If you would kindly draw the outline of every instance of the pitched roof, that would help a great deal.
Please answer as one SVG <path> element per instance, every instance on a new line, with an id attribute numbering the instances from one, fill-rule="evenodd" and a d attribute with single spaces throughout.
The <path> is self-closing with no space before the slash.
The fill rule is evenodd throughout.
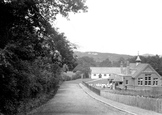
<path id="1" fill-rule="evenodd" d="M 129 64 L 130 68 L 131 69 L 132 69 L 136 67 L 136 63 L 131 63 Z"/>
<path id="2" fill-rule="evenodd" d="M 99 73 L 104 74 L 108 74 L 112 73 L 121 74 L 121 70 L 120 67 L 90 67 L 91 71 L 91 73 L 96 74 L 101 74 Z"/>
<path id="3" fill-rule="evenodd" d="M 124 69 L 124 72 L 122 76 L 130 76 L 134 78 L 138 76 L 140 76 L 138 75 L 142 72 L 148 67 L 152 69 L 152 73 L 153 72 L 159 76 L 160 77 L 161 77 L 152 67 L 150 64 L 145 63 L 141 63 L 137 65 L 135 64 L 137 63 L 130 63 L 129 66 L 129 74 L 127 74 L 126 70 L 127 72 L 127 68 Z"/>
<path id="4" fill-rule="evenodd" d="M 149 64 L 148 64 L 140 63 L 142 64 L 138 64 L 135 68 L 132 68 L 131 73 L 133 78 L 134 78 L 140 74 L 148 65 L 149 67 Z"/>
<path id="5" fill-rule="evenodd" d="M 122 82 L 123 81 L 123 77 L 120 75 L 115 74 L 111 75 L 108 79 L 112 79 L 114 81 Z"/>
<path id="6" fill-rule="evenodd" d="M 149 67 L 149 64 L 141 63 L 137 65 L 135 64 L 137 63 L 130 63 L 129 66 L 129 74 L 127 74 L 126 70 L 127 72 L 127 68 L 124 69 L 124 73 L 123 76 L 130 76 L 135 77 L 141 73 L 148 65 Z"/>

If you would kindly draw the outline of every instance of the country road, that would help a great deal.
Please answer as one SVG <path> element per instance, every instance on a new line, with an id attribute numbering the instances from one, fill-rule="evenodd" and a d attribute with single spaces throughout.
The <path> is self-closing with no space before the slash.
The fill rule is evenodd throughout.
<path id="1" fill-rule="evenodd" d="M 128 115 L 128 113 L 123 112 L 116 109 L 110 106 L 104 104 L 92 98 L 87 94 L 83 91 L 83 89 L 77 84 L 79 83 L 75 81 L 65 82 L 61 85 L 57 93 L 53 99 L 52 99 L 44 105 L 36 110 L 35 111 L 32 115 Z"/>

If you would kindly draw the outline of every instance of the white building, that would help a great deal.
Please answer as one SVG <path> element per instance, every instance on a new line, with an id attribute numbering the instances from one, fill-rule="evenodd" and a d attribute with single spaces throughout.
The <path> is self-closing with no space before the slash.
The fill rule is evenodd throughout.
<path id="1" fill-rule="evenodd" d="M 121 68 L 119 67 L 90 67 L 90 78 L 92 79 L 96 79 L 101 78 L 106 79 L 110 77 L 112 73 L 113 75 L 114 73 L 117 74 L 121 74 Z"/>

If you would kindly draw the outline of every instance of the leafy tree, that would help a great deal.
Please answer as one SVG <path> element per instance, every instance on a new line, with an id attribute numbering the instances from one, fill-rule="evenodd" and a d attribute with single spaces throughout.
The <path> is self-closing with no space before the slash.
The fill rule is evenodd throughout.
<path id="1" fill-rule="evenodd" d="M 99 63 L 99 67 L 111 67 L 112 65 L 111 61 L 107 58 L 107 59 L 102 61 L 102 62 Z"/>
<path id="2" fill-rule="evenodd" d="M 66 64 L 71 68 L 75 68 L 75 59 L 73 55 L 72 46 L 68 40 L 67 42 L 65 35 L 60 33 L 54 28 L 50 25 L 56 18 L 56 14 L 61 14 L 66 17 L 68 17 L 68 13 L 72 12 L 76 13 L 82 11 L 86 11 L 87 8 L 84 4 L 85 1 L 79 0 L 30 0 L 1 0 L 0 3 L 0 66 L 0 87 L 1 91 L 0 100 L 1 105 L 0 108 L 0 112 L 6 115 L 13 115 L 18 113 L 20 108 L 22 102 L 26 103 L 30 98 L 36 98 L 39 94 L 43 93 L 47 93 L 58 84 L 62 66 Z"/>
<path id="3" fill-rule="evenodd" d="M 74 69 L 73 71 L 82 71 L 80 72 L 84 73 L 84 75 L 86 78 L 89 77 L 90 67 L 95 67 L 96 65 L 96 63 L 93 58 L 87 57 L 82 57 L 77 59 L 77 64 L 78 64 Z"/>
<path id="4" fill-rule="evenodd" d="M 123 66 L 126 66 L 126 62 L 127 63 L 125 59 L 122 57 L 117 60 L 119 61 L 113 61 L 112 64 L 113 67 L 120 67 L 121 63 L 123 63 Z M 130 58 L 130 60 L 131 60 L 131 59 Z M 133 62 L 133 59 L 132 60 Z"/>
<path id="5" fill-rule="evenodd" d="M 160 75 L 161 73 L 161 69 L 162 65 L 160 64 L 162 64 L 160 60 L 160 58 L 157 54 L 156 56 L 150 56 L 145 59 L 147 59 L 147 63 L 149 63 Z"/>

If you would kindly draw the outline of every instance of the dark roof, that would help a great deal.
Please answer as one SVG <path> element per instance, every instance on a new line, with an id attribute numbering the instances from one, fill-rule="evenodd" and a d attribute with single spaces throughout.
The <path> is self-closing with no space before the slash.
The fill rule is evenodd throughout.
<path id="1" fill-rule="evenodd" d="M 111 80 L 118 82 L 116 81 L 121 82 L 123 81 L 123 77 L 121 75 L 113 74 L 107 79 L 113 79 Z"/>
<path id="2" fill-rule="evenodd" d="M 134 78 L 140 74 L 148 65 L 149 67 L 149 64 L 148 64 L 140 63 L 142 64 L 138 64 L 136 67 L 132 68 L 131 73 L 133 78 Z"/>
<path id="3" fill-rule="evenodd" d="M 124 72 L 122 76 L 132 76 L 134 78 L 138 76 L 139 76 L 140 73 L 144 71 L 147 67 L 150 67 L 152 69 L 152 73 L 153 72 L 159 76 L 160 77 L 161 77 L 152 67 L 150 64 L 144 63 L 139 63 L 137 66 L 136 63 L 130 63 L 129 66 L 129 74 L 125 74 L 128 73 L 125 71 L 127 71 L 125 67 Z"/>
<path id="4" fill-rule="evenodd" d="M 131 69 L 135 68 L 136 67 L 136 63 L 130 63 L 129 65 Z"/>

